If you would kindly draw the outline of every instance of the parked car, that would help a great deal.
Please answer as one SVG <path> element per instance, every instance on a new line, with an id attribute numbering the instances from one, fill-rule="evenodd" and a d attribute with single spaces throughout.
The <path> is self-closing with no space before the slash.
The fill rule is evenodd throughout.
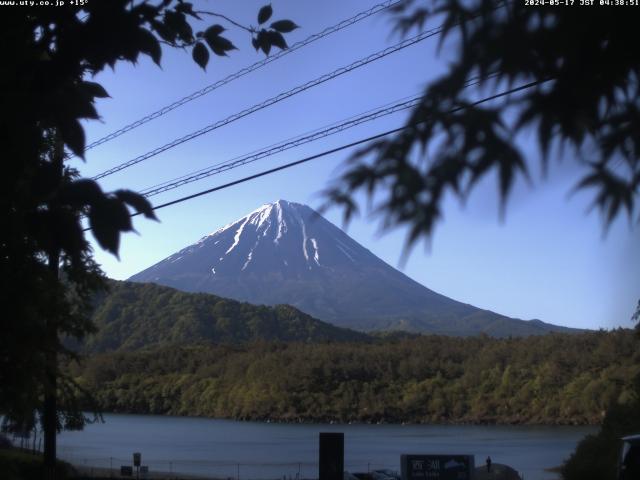
<path id="1" fill-rule="evenodd" d="M 385 480 L 389 479 L 394 480 L 399 480 L 400 476 L 398 472 L 388 469 L 379 469 L 373 471 L 372 474 L 376 474 L 385 476 L 388 479 L 382 478 L 379 479 L 381 480 Z M 375 477 L 374 475 L 374 480 L 379 480 Z"/>
<path id="2" fill-rule="evenodd" d="M 343 474 L 343 480 L 360 480 L 359 478 L 347 471 L 344 471 Z"/>
<path id="3" fill-rule="evenodd" d="M 626 436 L 621 439 L 623 443 L 618 465 L 618 480 L 636 480 L 640 479 L 640 434 L 634 434 L 636 435 Z"/>
<path id="4" fill-rule="evenodd" d="M 370 477 L 371 475 L 372 480 L 396 480 L 391 477 L 380 471 L 375 470 L 370 472 Z"/>
<path id="5" fill-rule="evenodd" d="M 354 472 L 351 474 L 357 478 L 357 479 L 362 480 L 372 480 L 370 473 L 358 472 Z"/>

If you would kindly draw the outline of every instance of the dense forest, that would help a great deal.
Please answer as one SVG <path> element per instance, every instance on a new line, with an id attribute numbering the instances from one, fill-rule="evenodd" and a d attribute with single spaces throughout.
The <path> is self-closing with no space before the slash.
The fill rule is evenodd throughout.
<path id="1" fill-rule="evenodd" d="M 246 345 L 158 347 L 135 351 L 120 351 L 93 355 L 80 364 L 69 365 L 71 374 L 95 396 L 103 411 L 188 415 L 243 419 L 269 419 L 281 421 L 436 422 L 534 423 L 551 424 L 595 424 L 601 422 L 607 408 L 613 404 L 629 404 L 635 397 L 633 382 L 640 374 L 640 351 L 636 334 L 628 329 L 609 332 L 594 332 L 575 335 L 555 334 L 525 338 L 497 339 L 485 336 L 462 338 L 427 336 L 412 338 L 380 338 L 369 342 L 283 343 L 259 341 Z"/>
<path id="2" fill-rule="evenodd" d="M 575 451 L 562 467 L 561 472 L 564 480 L 617 480 L 616 472 L 620 453 L 621 443 L 620 439 L 624 436 L 640 432 L 640 397 L 637 396 L 629 402 L 612 405 L 608 410 L 598 432 L 587 436 L 579 443 Z"/>
<path id="3" fill-rule="evenodd" d="M 320 321 L 288 305 L 281 305 L 273 307 L 259 306 L 201 293 L 186 293 L 170 288 L 149 283 L 138 283 L 110 281 L 108 290 L 95 298 L 95 308 L 92 319 L 97 329 L 95 333 L 87 337 L 82 344 L 72 346 L 87 352 L 101 352 L 117 350 L 131 350 L 152 346 L 223 343 L 244 343 L 260 339 L 267 340 L 308 342 L 327 341 L 363 341 L 368 339 L 367 335 Z"/>

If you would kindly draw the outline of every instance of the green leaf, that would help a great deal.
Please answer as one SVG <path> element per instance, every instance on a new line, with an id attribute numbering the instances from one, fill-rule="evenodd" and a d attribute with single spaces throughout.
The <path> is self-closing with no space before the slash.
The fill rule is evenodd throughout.
<path id="1" fill-rule="evenodd" d="M 104 194 L 97 182 L 89 179 L 82 179 L 63 185 L 58 196 L 60 201 L 75 207 L 83 207 L 87 205 L 95 205 L 104 199 Z"/>
<path id="2" fill-rule="evenodd" d="M 236 49 L 232 42 L 225 38 L 220 36 L 213 30 L 208 29 L 204 34 L 207 43 L 213 52 L 217 55 L 222 56 L 226 56 L 226 52 L 231 50 Z"/>
<path id="3" fill-rule="evenodd" d="M 92 232 L 100 247 L 116 256 L 118 259 L 119 241 L 119 232 L 108 224 L 108 223 L 103 217 L 92 212 L 89 216 L 89 224 Z"/>
<path id="4" fill-rule="evenodd" d="M 118 190 L 113 194 L 122 201 L 134 208 L 139 213 L 143 214 L 147 218 L 155 220 L 158 220 L 153 210 L 151 203 L 143 196 L 130 190 Z"/>
<path id="5" fill-rule="evenodd" d="M 216 24 L 207 28 L 204 33 L 206 39 L 208 35 L 217 36 L 224 32 L 226 30 L 222 25 Z"/>
<path id="6" fill-rule="evenodd" d="M 83 81 L 81 85 L 89 95 L 95 98 L 110 98 L 110 96 L 103 87 L 99 84 L 95 82 Z"/>
<path id="7" fill-rule="evenodd" d="M 85 139 L 85 135 L 84 130 L 79 122 L 75 120 L 68 120 L 60 125 L 60 131 L 63 141 L 76 156 L 84 159 Z"/>
<path id="8" fill-rule="evenodd" d="M 153 29 L 164 41 L 171 43 L 175 42 L 177 34 L 176 31 L 170 28 L 162 22 L 155 20 L 150 22 Z"/>
<path id="9" fill-rule="evenodd" d="M 138 31 L 138 39 L 140 50 L 145 53 L 149 55 L 156 65 L 160 65 L 160 63 L 162 52 L 160 44 L 155 36 L 149 31 L 141 27 Z"/>
<path id="10" fill-rule="evenodd" d="M 209 53 L 207 49 L 203 43 L 199 42 L 193 47 L 192 56 L 194 60 L 199 66 L 205 70 L 209 60 Z"/>
<path id="11" fill-rule="evenodd" d="M 60 116 L 61 122 L 70 117 L 75 119 L 84 118 L 97 119 L 99 117 L 95 108 L 94 103 L 95 98 L 93 93 L 96 92 L 101 94 L 104 89 L 100 90 L 88 85 L 81 81 L 75 84 L 68 85 L 66 88 L 59 90 L 55 97 L 51 98 L 51 108 L 55 108 L 55 112 Z"/>
<path id="12" fill-rule="evenodd" d="M 193 39 L 193 32 L 191 26 L 187 21 L 185 15 L 181 12 L 169 10 L 165 12 L 164 21 L 165 26 L 170 30 L 174 37 L 176 36 L 186 43 L 190 43 Z"/>
<path id="13" fill-rule="evenodd" d="M 259 10 L 258 17 L 258 24 L 262 24 L 269 20 L 273 13 L 273 10 L 270 4 L 264 6 Z"/>
<path id="14" fill-rule="evenodd" d="M 175 9 L 179 12 L 184 13 L 200 20 L 201 20 L 201 18 L 197 13 L 193 11 L 193 5 L 190 3 L 186 2 L 182 2 L 177 5 Z"/>
<path id="15" fill-rule="evenodd" d="M 103 199 L 92 206 L 89 212 L 89 223 L 95 237 L 101 247 L 118 257 L 119 244 L 120 240 L 120 233 L 133 230 L 130 214 L 124 202 L 120 198 L 104 196 Z"/>
<path id="16" fill-rule="evenodd" d="M 257 43 L 259 47 L 266 54 L 264 55 L 269 55 L 272 43 L 271 44 L 267 30 L 262 29 L 257 36 Z"/>
<path id="17" fill-rule="evenodd" d="M 288 48 L 288 46 L 282 34 L 276 31 L 268 31 L 267 33 L 270 44 L 284 50 Z"/>
<path id="18" fill-rule="evenodd" d="M 300 27 L 290 20 L 281 20 L 272 23 L 270 27 L 275 30 L 282 33 L 288 33 Z"/>

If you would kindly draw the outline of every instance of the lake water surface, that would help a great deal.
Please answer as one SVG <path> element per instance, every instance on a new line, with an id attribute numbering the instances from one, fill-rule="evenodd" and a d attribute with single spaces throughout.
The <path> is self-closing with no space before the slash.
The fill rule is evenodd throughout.
<path id="1" fill-rule="evenodd" d="M 511 465 L 523 475 L 525 480 L 542 480 L 555 479 L 556 475 L 544 470 L 561 464 L 584 435 L 596 431 L 593 427 L 497 426 L 409 425 L 366 425 L 280 424 L 163 416 L 105 414 L 105 423 L 89 425 L 81 432 L 63 432 L 58 437 L 58 456 L 77 464 L 118 469 L 122 465 L 132 465 L 132 452 L 142 452 L 142 465 L 148 465 L 150 471 L 170 471 L 197 475 L 246 479 L 272 479 L 286 477 L 317 478 L 318 432 L 345 432 L 345 469 L 355 473 L 384 467 L 399 471 L 400 455 L 404 453 L 454 453 L 475 455 L 477 465 L 483 464 L 489 454 L 494 462 Z"/>

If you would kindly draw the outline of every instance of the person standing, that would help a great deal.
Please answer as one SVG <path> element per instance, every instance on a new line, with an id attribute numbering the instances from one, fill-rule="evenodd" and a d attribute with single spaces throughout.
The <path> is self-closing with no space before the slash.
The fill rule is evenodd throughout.
<path id="1" fill-rule="evenodd" d="M 490 456 L 489 455 L 486 459 L 486 465 L 488 474 L 489 473 L 491 472 L 491 467 L 492 461 Z"/>

